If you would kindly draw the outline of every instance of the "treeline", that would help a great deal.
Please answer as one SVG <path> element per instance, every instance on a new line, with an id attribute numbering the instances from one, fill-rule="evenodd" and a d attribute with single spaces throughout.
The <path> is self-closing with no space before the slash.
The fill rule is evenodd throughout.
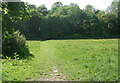
<path id="1" fill-rule="evenodd" d="M 18 20 L 18 21 L 15 28 L 16 30 L 20 30 L 26 37 L 28 39 L 41 39 L 43 40 L 52 39 L 77 38 L 117 38 L 119 34 L 118 31 L 118 2 L 114 2 L 114 0 L 109 7 L 104 11 L 98 10 L 100 9 L 95 9 L 93 6 L 89 5 L 86 6 L 85 9 L 80 9 L 78 5 L 73 3 L 72 3 L 69 5 L 64 5 L 60 2 L 57 2 L 53 4 L 51 9 L 49 10 L 44 6 L 46 5 L 42 5 L 38 7 L 37 7 L 34 5 L 28 5 L 28 8 L 27 8 L 29 12 L 28 13 L 29 17 L 26 21 Z"/>

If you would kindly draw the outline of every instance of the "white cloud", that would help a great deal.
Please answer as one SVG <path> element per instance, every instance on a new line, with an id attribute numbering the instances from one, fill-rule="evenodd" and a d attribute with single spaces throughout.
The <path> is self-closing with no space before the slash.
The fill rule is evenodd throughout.
<path id="1" fill-rule="evenodd" d="M 91 5 L 97 9 L 104 10 L 110 5 L 113 0 L 23 0 L 21 1 L 27 2 L 31 4 L 33 4 L 37 6 L 37 7 L 43 4 L 45 4 L 45 6 L 49 9 L 51 9 L 51 5 L 58 1 L 63 3 L 65 5 L 69 5 L 71 3 L 76 3 L 81 7 L 79 8 L 84 9 L 86 5 Z"/>

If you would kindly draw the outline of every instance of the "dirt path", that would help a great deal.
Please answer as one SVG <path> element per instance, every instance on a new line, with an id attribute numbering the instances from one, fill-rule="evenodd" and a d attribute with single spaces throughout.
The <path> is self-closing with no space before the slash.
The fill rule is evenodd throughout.
<path id="1" fill-rule="evenodd" d="M 36 81 L 64 81 L 65 80 L 65 76 L 61 73 L 59 73 L 57 68 L 55 67 L 53 61 L 52 63 L 52 59 L 51 55 L 54 55 L 54 49 L 50 46 L 49 42 L 45 41 L 47 42 L 43 42 L 41 47 L 43 47 L 41 48 L 46 50 L 43 50 L 45 54 L 47 54 L 49 56 L 51 65 L 52 65 L 52 71 L 50 71 L 50 75 L 42 76 Z"/>
<path id="2" fill-rule="evenodd" d="M 53 70 L 50 74 L 50 76 L 47 75 L 43 77 L 41 77 L 36 81 L 64 81 L 65 79 L 65 75 L 64 77 L 62 73 L 59 74 L 57 68 L 56 70 L 55 66 L 53 66 Z"/>
<path id="3" fill-rule="evenodd" d="M 50 55 L 54 55 L 54 48 L 48 43 L 50 42 L 45 41 L 41 43 L 41 49 L 43 49 L 42 52 L 43 56 L 48 57 L 52 68 L 52 70 L 51 70 L 49 75 L 44 75 L 38 78 L 36 81 L 65 81 L 65 76 L 61 73 L 59 71 L 55 65 L 54 64 L 52 60 L 52 56 Z M 28 79 L 27 81 L 34 81 L 32 79 Z"/>

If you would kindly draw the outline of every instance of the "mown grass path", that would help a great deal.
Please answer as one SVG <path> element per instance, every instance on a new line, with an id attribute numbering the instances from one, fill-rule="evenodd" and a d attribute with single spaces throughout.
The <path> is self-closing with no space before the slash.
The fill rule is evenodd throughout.
<path id="1" fill-rule="evenodd" d="M 53 57 L 51 57 L 55 55 L 55 52 L 53 51 L 55 51 L 51 44 L 47 41 L 43 42 L 42 41 L 41 48 L 42 49 L 43 49 L 42 53 L 44 57 L 44 54 L 48 59 L 49 57 L 49 61 L 52 68 L 53 69 L 49 72 L 50 74 L 43 77 L 40 77 L 37 81 L 43 80 L 44 81 L 60 81 L 65 80 L 65 76 L 63 76 L 63 74 L 59 72 L 58 71 L 58 70 L 55 66 L 53 61 Z"/>
<path id="2" fill-rule="evenodd" d="M 61 81 L 65 80 L 65 76 L 63 76 L 63 74 L 59 72 L 58 71 L 58 70 L 54 64 L 53 59 L 52 55 L 53 57 L 55 55 L 54 52 L 54 47 L 53 49 L 52 45 L 49 45 L 51 44 L 47 41 L 43 41 L 45 42 L 41 42 L 40 47 L 41 52 L 40 50 L 41 53 L 38 55 L 42 56 L 39 58 L 44 59 L 43 66 L 45 63 L 46 67 L 44 68 L 47 68 L 48 66 L 49 71 L 44 75 L 45 74 L 41 75 L 38 79 L 35 80 L 38 81 Z M 26 81 L 31 81 L 34 79 L 29 79 Z M 46 65 L 46 62 L 48 64 L 49 62 L 49 65 Z M 36 51 L 38 50 L 37 48 Z"/>

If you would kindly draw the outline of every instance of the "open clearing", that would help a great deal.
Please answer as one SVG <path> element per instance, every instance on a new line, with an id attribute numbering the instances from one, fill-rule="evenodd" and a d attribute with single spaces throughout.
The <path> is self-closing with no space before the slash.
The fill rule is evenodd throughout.
<path id="1" fill-rule="evenodd" d="M 88 39 L 84 40 L 58 40 L 38 41 L 27 41 L 28 44 L 30 49 L 31 54 L 35 56 L 29 59 L 20 60 L 16 59 L 17 60 L 6 59 L 8 60 L 3 59 L 2 62 L 2 79 L 5 81 L 26 81 L 24 80 L 32 81 L 34 80 L 39 81 L 43 81 L 47 80 L 51 81 L 58 80 L 64 81 L 62 80 L 76 80 L 85 81 L 89 80 L 96 81 L 104 81 L 108 80 L 111 81 L 115 80 L 114 81 L 118 80 L 118 39 Z"/>

